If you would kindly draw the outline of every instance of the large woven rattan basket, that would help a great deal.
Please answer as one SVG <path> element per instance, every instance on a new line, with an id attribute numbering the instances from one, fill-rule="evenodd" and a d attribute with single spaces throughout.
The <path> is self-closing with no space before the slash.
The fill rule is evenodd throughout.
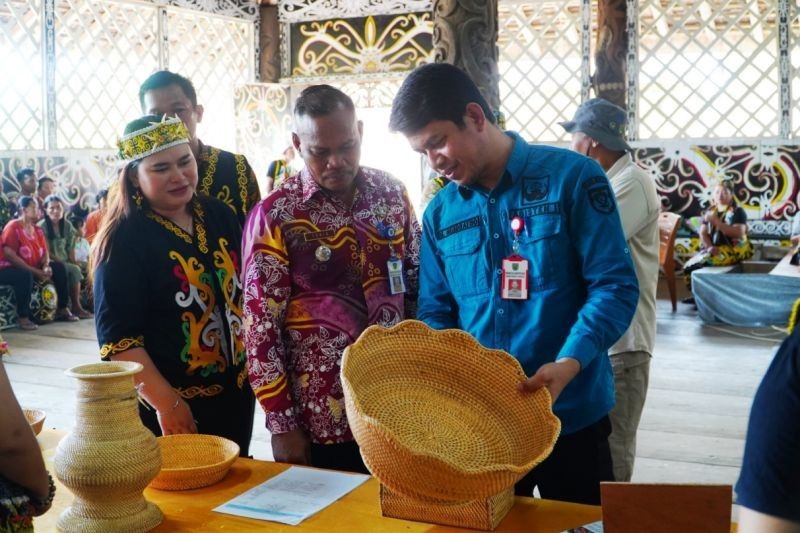
<path id="1" fill-rule="evenodd" d="M 518 391 L 516 385 L 526 377 L 518 362 L 506 352 L 487 349 L 466 333 L 456 330 L 436 331 L 417 321 L 408 320 L 388 329 L 377 326 L 370 327 L 345 352 L 342 364 L 342 377 L 348 420 L 367 466 L 388 490 L 383 493 L 414 499 L 419 508 L 460 505 L 475 501 L 494 503 L 496 508 L 510 508 L 510 502 L 497 502 L 498 494 L 511 499 L 510 488 L 531 469 L 549 455 L 560 431 L 560 422 L 552 413 L 550 396 L 545 388 L 529 395 Z M 420 520 L 479 528 L 470 521 L 460 523 L 428 516 Z"/>

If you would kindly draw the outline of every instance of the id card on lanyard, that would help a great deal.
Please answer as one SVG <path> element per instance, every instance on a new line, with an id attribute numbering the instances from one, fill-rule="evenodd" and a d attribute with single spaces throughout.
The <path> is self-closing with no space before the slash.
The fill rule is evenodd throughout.
<path id="1" fill-rule="evenodd" d="M 382 236 L 389 241 L 390 257 L 387 262 L 387 267 L 389 290 L 391 295 L 401 294 L 405 293 L 406 289 L 403 272 L 403 261 L 395 252 L 394 247 L 391 241 L 395 238 L 397 231 L 393 225 L 386 225 L 382 221 L 377 224 L 377 229 Z"/>
<path id="2" fill-rule="evenodd" d="M 514 235 L 512 248 L 513 253 L 507 257 L 502 262 L 501 293 L 501 299 L 514 300 L 528 300 L 528 281 L 529 262 L 518 254 L 519 247 L 518 238 L 524 227 L 524 222 L 522 218 L 518 217 L 514 217 L 511 221 L 511 228 Z"/>

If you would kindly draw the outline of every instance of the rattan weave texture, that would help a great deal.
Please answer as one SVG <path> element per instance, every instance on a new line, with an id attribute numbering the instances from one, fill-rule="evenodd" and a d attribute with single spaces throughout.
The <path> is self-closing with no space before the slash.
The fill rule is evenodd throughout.
<path id="1" fill-rule="evenodd" d="M 223 479 L 238 456 L 240 449 L 236 443 L 222 437 L 203 434 L 182 434 L 158 437 L 162 458 L 162 467 L 160 472 L 150 484 L 151 488 L 163 490 L 187 490 L 209 486 Z"/>
<path id="2" fill-rule="evenodd" d="M 342 364 L 342 377 L 348 420 L 365 462 L 372 473 L 392 491 L 417 499 L 442 502 L 461 502 L 492 497 L 510 487 L 550 453 L 560 431 L 560 422 L 552 412 L 550 395 L 544 388 L 530 395 L 519 392 L 515 386 L 526 377 L 518 362 L 506 352 L 487 349 L 465 332 L 457 330 L 435 331 L 419 321 L 407 320 L 389 329 L 371 326 L 345 352 Z"/>

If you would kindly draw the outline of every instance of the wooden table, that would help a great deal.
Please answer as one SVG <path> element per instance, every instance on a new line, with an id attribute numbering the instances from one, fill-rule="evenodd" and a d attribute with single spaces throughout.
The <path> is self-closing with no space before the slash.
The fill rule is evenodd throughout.
<path id="1" fill-rule="evenodd" d="M 791 265 L 790 261 L 794 251 L 792 248 L 792 251 L 788 252 L 774 268 L 768 273 L 771 275 L 776 275 L 792 277 L 800 277 L 800 266 Z"/>
<path id="2" fill-rule="evenodd" d="M 287 469 L 291 465 L 245 459 L 238 459 L 224 480 L 210 487 L 188 491 L 162 491 L 151 489 L 145 490 L 145 497 L 160 507 L 165 516 L 164 522 L 153 531 L 229 531 L 233 532 L 258 531 L 306 531 L 324 533 L 379 532 L 428 532 L 473 531 L 381 517 L 379 501 L 379 482 L 373 477 L 340 500 L 296 526 L 292 526 L 216 513 L 212 509 Z M 517 497 L 514 506 L 496 531 L 557 532 L 602 519 L 600 507 L 538 499 Z M 36 531 L 56 531 L 57 516 L 72 503 L 72 494 L 56 480 L 58 486 L 53 508 L 44 515 L 34 520 Z M 48 467 L 52 474 L 53 458 L 57 444 L 64 432 L 45 429 L 38 438 Z"/>

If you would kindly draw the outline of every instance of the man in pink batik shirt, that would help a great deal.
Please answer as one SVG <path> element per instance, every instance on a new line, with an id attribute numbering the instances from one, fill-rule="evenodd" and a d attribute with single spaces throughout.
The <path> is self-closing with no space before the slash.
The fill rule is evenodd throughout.
<path id="1" fill-rule="evenodd" d="M 359 166 L 362 125 L 356 118 L 352 99 L 337 89 L 323 84 L 305 89 L 295 103 L 293 145 L 306 163 L 303 171 L 288 178 L 250 213 L 243 236 L 243 267 L 245 332 L 249 377 L 253 390 L 267 416 L 267 428 L 271 433 L 275 461 L 335 469 L 367 472 L 347 423 L 339 374 L 342 352 L 371 324 L 390 326 L 413 316 L 417 299 L 420 230 L 403 184 L 384 172 Z"/>

